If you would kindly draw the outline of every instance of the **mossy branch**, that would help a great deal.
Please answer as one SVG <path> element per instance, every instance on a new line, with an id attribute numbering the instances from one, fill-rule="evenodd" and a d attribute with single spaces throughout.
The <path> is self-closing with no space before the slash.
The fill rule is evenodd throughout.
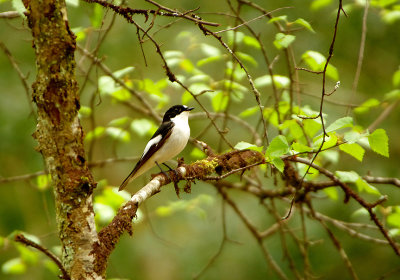
<path id="1" fill-rule="evenodd" d="M 220 176 L 230 173 L 243 172 L 247 169 L 257 165 L 265 163 L 264 155 L 259 152 L 251 150 L 235 150 L 230 152 L 218 155 L 210 153 L 206 159 L 200 160 L 190 164 L 180 164 L 176 171 L 169 171 L 166 176 L 161 173 L 157 175 L 146 185 L 133 195 L 131 199 L 121 207 L 111 223 L 99 232 L 99 242 L 95 246 L 93 253 L 96 257 L 97 262 L 94 267 L 99 275 L 106 269 L 108 256 L 110 255 L 124 232 L 132 233 L 132 220 L 135 216 L 138 208 L 143 202 L 160 191 L 162 187 L 170 183 L 172 178 L 175 184 L 180 181 L 186 181 L 186 185 L 185 190 L 190 190 L 190 184 L 195 180 L 209 180 L 208 176 L 212 174 L 216 174 Z"/>

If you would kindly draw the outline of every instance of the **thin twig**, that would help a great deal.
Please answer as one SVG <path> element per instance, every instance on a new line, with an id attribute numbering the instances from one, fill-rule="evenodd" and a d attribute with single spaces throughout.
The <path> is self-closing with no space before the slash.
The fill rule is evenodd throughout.
<path id="1" fill-rule="evenodd" d="M 356 94 L 360 76 L 364 55 L 365 45 L 367 30 L 367 21 L 369 6 L 369 0 L 365 0 L 363 19 L 362 26 L 361 42 L 360 43 L 359 54 L 357 63 L 357 67 L 354 80 L 352 86 L 352 91 L 349 102 L 351 104 Z M 347 116 L 350 112 L 351 107 L 349 106 L 346 111 Z"/>
<path id="2" fill-rule="evenodd" d="M 34 248 L 40 251 L 50 258 L 58 267 L 62 273 L 62 277 L 61 275 L 60 278 L 66 280 L 70 280 L 70 277 L 57 256 L 50 251 L 39 244 L 36 243 L 31 240 L 27 239 L 23 234 L 18 234 L 14 237 L 15 241 Z"/>

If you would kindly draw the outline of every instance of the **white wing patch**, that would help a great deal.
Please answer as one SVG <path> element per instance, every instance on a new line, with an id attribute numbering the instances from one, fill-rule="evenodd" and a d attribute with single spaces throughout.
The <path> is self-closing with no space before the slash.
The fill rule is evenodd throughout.
<path id="1" fill-rule="evenodd" d="M 162 137 L 161 133 L 160 135 L 157 136 L 149 141 L 146 146 L 144 150 L 143 154 L 141 158 L 143 158 L 146 154 L 150 148 L 152 146 L 157 144 L 161 141 Z"/>

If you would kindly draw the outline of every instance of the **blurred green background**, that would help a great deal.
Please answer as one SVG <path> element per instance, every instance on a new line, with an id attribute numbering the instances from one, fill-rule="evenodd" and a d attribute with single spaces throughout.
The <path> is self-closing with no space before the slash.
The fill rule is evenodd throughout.
<path id="1" fill-rule="evenodd" d="M 192 188 L 192 194 L 182 194 L 179 201 L 170 185 L 146 203 L 135 225 L 133 239 L 125 234 L 111 257 L 108 272 L 108 278 L 139 279 L 190 279 L 200 272 L 218 250 L 223 238 L 222 219 L 223 204 L 214 187 L 198 181 Z M 0 114 L 0 179 L 44 170 L 42 156 L 34 150 L 36 144 L 31 135 L 35 129 L 35 117 L 21 81 L 5 53 L 0 52 L 0 87 L 1 91 Z M 17 229 L 40 237 L 42 245 L 57 251 L 58 242 L 52 189 L 36 178 L 0 184 L 0 236 L 5 237 Z M 359 104 L 371 97 L 383 101 L 384 95 L 394 89 L 391 78 L 400 65 L 400 20 L 389 21 L 384 17 L 387 9 L 372 6 L 369 11 L 367 36 L 362 70 L 357 94 L 352 103 Z M 228 240 L 221 254 L 205 273 L 201 279 L 278 279 L 267 264 L 257 243 L 229 206 L 225 206 Z M 158 81 L 165 78 L 162 63 L 152 44 L 145 42 L 143 46 L 147 62 L 146 68 L 134 26 L 117 16 L 115 22 L 97 54 L 113 72 L 130 66 L 136 67 L 129 77 L 136 80 L 147 79 Z M 331 121 L 346 115 L 346 107 L 328 102 L 348 104 L 356 69 L 362 26 L 363 6 L 356 3 L 364 1 L 345 1 L 348 17 L 341 16 L 332 64 L 339 70 L 341 86 L 335 94 L 328 98 L 324 108 Z M 311 1 L 253 1 L 268 10 L 291 6 L 273 15 L 286 15 L 291 20 L 303 18 L 310 22 L 315 32 L 301 31 L 295 33 L 294 52 L 297 63 L 305 50 L 314 50 L 326 55 L 331 41 L 337 5 L 335 1 L 319 9 L 310 9 Z M 399 259 L 388 246 L 378 245 L 356 239 L 339 230 L 333 230 L 348 254 L 360 279 L 375 279 L 385 273 L 400 267 Z M 370 172 L 375 176 L 400 177 L 399 112 L 397 107 L 380 126 L 388 132 L 390 156 L 388 160 L 368 151 L 362 164 L 343 154 L 340 163 L 340 170 L 357 170 L 361 175 Z M 317 222 L 307 218 L 308 237 L 316 244 L 310 247 L 309 257 L 314 275 L 323 279 L 350 279 L 344 264 L 325 231 Z M 0 19 L 0 39 L 10 51 L 31 85 L 35 78 L 35 60 L 31 37 L 26 20 L 16 19 Z M 201 56 L 195 45 L 207 43 L 225 52 L 212 38 L 204 37 L 196 25 L 181 20 L 157 33 L 156 38 L 164 51 L 179 50 L 196 62 Z M 109 11 L 102 13 L 92 5 L 79 1 L 79 6 L 67 5 L 70 25 L 86 37 L 77 43 L 92 50 L 103 33 L 91 27 L 98 13 L 104 17 L 103 30 L 110 22 L 113 14 Z M 119 142 L 111 137 L 103 137 L 95 142 L 91 161 L 98 161 L 115 157 L 139 156 L 149 135 L 139 136 L 130 130 L 130 142 Z M 216 13 L 229 13 L 227 1 L 186 1 L 172 0 L 159 3 L 184 11 L 201 6 L 197 12 L 206 20 L 223 23 L 221 29 L 235 25 L 233 18 Z M 123 161 L 92 168 L 96 181 L 101 181 L 95 195 L 101 195 L 106 190 L 119 185 L 132 168 L 134 162 Z M 237 192 L 229 193 L 254 224 L 261 229 L 266 229 L 276 221 L 254 197 Z M 124 117 L 136 118 L 142 117 L 127 107 L 106 97 L 96 96 L 96 126 L 105 126 L 114 119 Z M 368 217 L 351 215 L 360 207 L 352 201 L 344 206 L 341 197 L 336 201 L 325 199 L 316 200 L 314 206 L 320 212 L 335 218 L 353 222 L 368 222 Z M 300 96 L 302 104 L 308 104 L 318 111 L 321 77 L 300 71 L 300 81 L 305 94 Z M 26 272 L 19 275 L 0 274 L 0 279 L 55 279 L 54 267 L 44 264 L 46 259 L 40 255 L 40 259 L 27 266 Z M 249 24 L 260 34 L 271 59 L 279 53 L 272 44 L 277 31 L 265 18 Z M 282 250 L 279 234 L 265 240 L 265 245 L 275 260 L 288 275 L 293 278 Z M 81 94 L 81 104 L 88 107 L 96 89 L 97 79 L 104 74 L 99 69 L 91 72 L 88 82 Z M 367 128 L 390 103 L 382 102 L 367 113 L 353 116 L 357 124 Z M 19 256 L 20 251 L 7 239 L 1 239 L 0 264 Z M 165 107 L 157 109 L 161 114 L 169 104 L 181 103 L 183 90 L 169 85 L 165 93 L 169 100 Z M 81 86 L 85 79 L 85 71 L 91 62 L 77 53 L 77 77 Z M 223 62 L 205 66 L 202 70 L 216 79 L 223 79 Z M 388 205 L 400 205 L 400 197 L 394 186 L 380 186 L 382 192 L 389 195 Z M 229 139 L 234 143 L 252 139 L 239 128 L 230 126 Z M 285 238 L 296 266 L 303 267 L 302 257 L 292 239 Z M 256 104 L 252 96 L 239 103 L 233 103 L 231 111 L 236 114 Z M 203 119 L 192 119 L 192 136 L 196 137 L 209 123 Z M 200 139 L 217 149 L 219 142 L 211 128 Z M 274 69 L 276 74 L 288 75 L 282 53 Z M 261 64 L 257 67 L 248 67 L 254 78 L 266 74 L 266 66 Z M 287 224 L 300 235 L 300 216 L 295 214 Z M 250 20 L 260 14 L 252 9 L 243 7 L 240 15 Z M 144 1 L 127 1 L 131 8 L 155 8 Z M 197 160 L 192 152 L 193 146 L 189 145 L 182 154 L 187 162 Z M 14 10 L 13 2 L 1 0 L 0 12 Z M 171 22 L 171 18 L 156 17 L 156 28 Z M 261 53 L 249 48 L 244 50 L 258 61 L 262 60 Z M 81 118 L 85 131 L 92 130 L 89 118 Z M 277 209 L 284 217 L 288 205 L 283 202 Z M 271 94 L 271 90 L 261 90 L 261 99 L 266 100 Z M 384 279 L 400 279 L 399 271 Z M 138 178 L 137 185 L 145 182 L 149 176 Z M 211 103 L 203 98 L 204 105 L 212 111 Z M 265 186 L 273 186 L 273 180 L 265 179 Z M 144 24 L 144 19 L 137 15 L 138 24 Z M 138 188 L 132 184 L 127 188 L 132 192 Z M 332 89 L 336 82 L 328 81 L 328 86 Z M 184 31 L 189 32 L 190 36 L 179 36 Z M 200 107 L 191 101 L 193 106 L 200 112 Z M 158 101 L 150 98 L 156 108 Z M 256 118 L 248 120 L 254 126 Z M 399 1 L 390 1 L 394 4 L 400 6 Z M 371 234 L 380 237 L 378 231 Z"/>

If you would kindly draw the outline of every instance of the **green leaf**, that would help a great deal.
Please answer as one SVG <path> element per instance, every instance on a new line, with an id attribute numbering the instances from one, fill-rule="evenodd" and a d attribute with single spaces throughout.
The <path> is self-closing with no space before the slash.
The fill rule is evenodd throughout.
<path id="1" fill-rule="evenodd" d="M 289 152 L 290 151 L 290 147 L 285 136 L 281 135 L 278 135 L 271 141 L 267 149 L 266 153 L 272 158 L 280 157 L 281 156 Z"/>
<path id="2" fill-rule="evenodd" d="M 132 72 L 135 68 L 136 67 L 130 66 L 123 68 L 114 72 L 113 73 L 114 76 L 118 78 L 121 78 L 127 75 L 127 74 Z"/>
<path id="3" fill-rule="evenodd" d="M 385 94 L 385 98 L 384 96 L 385 101 L 394 101 L 400 99 L 400 89 L 395 89 Z"/>
<path id="4" fill-rule="evenodd" d="M 15 243 L 15 245 L 20 254 L 20 256 L 23 262 L 30 265 L 35 265 L 37 264 L 39 260 L 39 256 L 38 252 L 32 250 L 24 245 L 17 243 Z"/>
<path id="5" fill-rule="evenodd" d="M 43 191 L 44 190 L 48 189 L 48 188 L 50 185 L 51 179 L 51 175 L 49 174 L 44 174 L 36 177 L 36 184 L 39 190 Z"/>
<path id="6" fill-rule="evenodd" d="M 164 57 L 165 59 L 176 58 L 184 58 L 184 55 L 182 51 L 174 50 L 171 50 L 163 52 Z"/>
<path id="7" fill-rule="evenodd" d="M 110 126 L 125 126 L 130 120 L 130 118 L 128 117 L 120 117 L 122 118 L 117 118 L 112 120 L 107 124 Z"/>
<path id="8" fill-rule="evenodd" d="M 279 75 L 273 75 L 274 82 L 276 87 L 279 89 L 283 88 L 287 88 L 290 84 L 290 80 L 288 77 Z M 268 86 L 272 84 L 272 80 L 270 75 L 266 75 L 258 77 L 254 81 L 254 83 L 257 88 Z"/>
<path id="9" fill-rule="evenodd" d="M 239 31 L 235 31 L 231 30 L 226 32 L 228 44 L 230 46 L 234 45 L 233 44 L 235 39 L 236 44 L 241 44 L 244 38 L 245 34 Z M 229 29 L 229 26 L 228 27 Z"/>
<path id="10" fill-rule="evenodd" d="M 339 149 L 343 151 L 352 156 L 361 162 L 363 160 L 364 152 L 365 154 L 365 149 L 360 146 L 360 145 L 355 143 L 349 144 L 346 143 L 346 144 L 339 145 Z"/>
<path id="11" fill-rule="evenodd" d="M 101 126 L 97 126 L 93 131 L 89 131 L 86 135 L 85 140 L 90 141 L 95 138 L 99 138 L 105 134 L 106 128 Z"/>
<path id="12" fill-rule="evenodd" d="M 273 79 L 275 84 L 278 89 L 284 88 L 288 88 L 290 84 L 290 79 L 288 77 L 279 75 L 273 75 Z"/>
<path id="13" fill-rule="evenodd" d="M 272 163 L 282 174 L 284 170 L 284 163 L 282 159 L 278 157 L 272 159 Z"/>
<path id="14" fill-rule="evenodd" d="M 335 132 L 331 133 L 328 133 L 328 136 L 325 136 L 325 141 L 321 149 L 323 150 L 328 149 L 336 145 L 338 139 L 335 133 Z M 317 149 L 321 146 L 323 139 L 323 135 L 319 135 L 321 136 L 318 136 L 313 139 L 314 143 L 314 148 Z"/>
<path id="15" fill-rule="evenodd" d="M 364 137 L 368 136 L 370 134 L 367 132 L 361 133 L 357 131 L 353 130 L 349 131 L 344 133 L 344 139 L 348 145 L 349 144 L 355 143 L 357 142 Z"/>
<path id="16" fill-rule="evenodd" d="M 292 23 L 300 25 L 304 27 L 310 31 L 314 33 L 315 33 L 315 32 L 310 23 L 302 18 L 299 18 L 297 19 Z"/>
<path id="17" fill-rule="evenodd" d="M 161 98 L 165 98 L 165 94 L 161 91 L 164 89 L 168 86 L 168 83 L 166 79 L 162 79 L 156 82 L 150 79 L 144 79 L 142 85 L 144 90 L 150 94 L 151 96 L 155 96 L 154 95 Z"/>
<path id="18" fill-rule="evenodd" d="M 172 215 L 174 211 L 173 211 L 172 207 L 166 206 L 160 206 L 156 208 L 156 211 L 155 211 L 158 216 L 163 217 L 167 217 Z"/>
<path id="19" fill-rule="evenodd" d="M 259 107 L 258 106 L 254 106 L 254 107 L 247 108 L 246 110 L 242 111 L 239 115 L 239 117 L 244 118 L 251 116 L 255 114 L 260 111 Z"/>
<path id="20" fill-rule="evenodd" d="M 240 67 L 236 64 L 236 65 L 233 69 L 232 63 L 233 62 L 229 61 L 225 70 L 226 76 L 231 77 L 232 75 L 233 79 L 234 80 L 239 81 L 243 79 L 246 75 L 245 71 Z"/>
<path id="21" fill-rule="evenodd" d="M 85 117 L 89 117 L 92 113 L 92 109 L 90 107 L 86 106 L 81 106 L 79 110 L 79 112 L 80 118 Z"/>
<path id="22" fill-rule="evenodd" d="M 118 210 L 119 208 L 122 204 L 130 199 L 130 196 L 128 192 L 124 191 L 120 191 L 116 188 L 109 187 L 105 187 L 101 193 L 100 195 L 95 196 L 95 203 L 102 203 L 102 204 L 110 206 L 113 210 Z"/>
<path id="23" fill-rule="evenodd" d="M 192 73 L 195 68 L 191 60 L 188 59 L 184 59 L 180 61 L 179 66 L 182 69 L 188 73 Z"/>
<path id="24" fill-rule="evenodd" d="M 129 142 L 130 140 L 130 136 L 129 132 L 123 129 L 115 127 L 107 127 L 105 131 L 106 133 L 106 134 L 119 141 L 125 142 Z"/>
<path id="25" fill-rule="evenodd" d="M 101 76 L 98 80 L 98 85 L 100 93 L 113 96 L 113 97 L 123 101 L 129 99 L 130 97 L 130 93 L 125 89 L 124 89 L 116 83 L 112 77 L 106 76 Z M 113 71 L 113 76 L 117 77 L 115 78 L 120 78 L 124 76 L 134 70 L 134 69 L 135 68 L 130 66 L 119 70 L 114 72 Z"/>
<path id="26" fill-rule="evenodd" d="M 112 220 L 116 213 L 116 212 L 111 206 L 101 203 L 95 202 L 93 205 L 94 210 L 95 214 L 95 220 L 97 224 L 103 225 L 108 224 Z"/>
<path id="27" fill-rule="evenodd" d="M 324 152 L 320 154 L 323 159 L 327 162 L 334 164 L 337 164 L 339 161 L 339 152 L 336 150 L 325 150 L 327 151 L 322 151 Z"/>
<path id="28" fill-rule="evenodd" d="M 385 130 L 383 129 L 376 129 L 375 131 L 368 136 L 368 139 L 371 149 L 375 152 L 386 157 L 390 157 L 389 156 L 388 137 Z"/>
<path id="29" fill-rule="evenodd" d="M 254 144 L 249 143 L 242 141 L 235 145 L 234 149 L 239 150 L 254 150 L 260 152 L 262 152 L 263 148 L 262 146 L 260 147 L 259 147 Z"/>
<path id="30" fill-rule="evenodd" d="M 303 137 L 304 136 L 303 131 L 300 125 L 298 124 L 296 119 L 290 119 L 292 120 L 287 120 L 283 122 L 280 126 L 280 129 L 283 130 L 288 128 L 290 132 L 290 137 L 291 135 L 292 139 L 299 139 Z"/>
<path id="31" fill-rule="evenodd" d="M 360 114 L 369 112 L 369 109 L 377 106 L 380 105 L 380 101 L 374 98 L 371 98 L 369 99 L 361 104 L 361 105 L 355 108 L 354 111 L 355 113 Z"/>
<path id="32" fill-rule="evenodd" d="M 336 120 L 330 125 L 326 128 L 326 132 L 330 132 L 338 130 L 344 128 L 348 127 L 352 127 L 353 125 L 353 118 L 351 117 L 344 117 Z"/>
<path id="33" fill-rule="evenodd" d="M 318 52 L 309 50 L 304 53 L 303 52 L 302 58 L 311 69 L 313 71 L 319 72 L 323 70 L 325 66 L 326 60 L 325 56 Z M 326 72 L 327 76 L 336 81 L 339 79 L 339 75 L 337 69 L 331 64 L 330 63 L 327 67 Z"/>
<path id="34" fill-rule="evenodd" d="M 236 52 L 236 54 L 240 60 L 245 61 L 243 62 L 247 62 L 256 67 L 258 64 L 256 60 L 251 56 L 248 54 L 241 52 Z"/>
<path id="35" fill-rule="evenodd" d="M 352 216 L 355 217 L 369 217 L 369 213 L 367 209 L 363 208 L 360 208 L 358 209 L 352 213 Z"/>
<path id="36" fill-rule="evenodd" d="M 252 47 L 256 49 L 261 49 L 261 46 L 258 40 L 253 37 L 249 36 L 246 36 L 246 34 L 243 38 L 243 43 L 248 46 Z"/>
<path id="37" fill-rule="evenodd" d="M 392 81 L 394 87 L 400 87 L 400 69 L 398 70 L 393 74 Z"/>
<path id="38" fill-rule="evenodd" d="M 92 27 L 97 28 L 98 28 L 102 25 L 103 17 L 103 8 L 101 5 L 97 5 L 95 4 L 93 9 L 93 13 L 90 17 L 90 19 Z"/>
<path id="39" fill-rule="evenodd" d="M 188 104 L 190 100 L 191 101 L 193 98 L 193 97 L 191 93 L 187 91 L 185 91 L 182 96 L 182 100 L 181 98 L 182 104 Z"/>
<path id="40" fill-rule="evenodd" d="M 195 147 L 195 149 L 194 147 L 190 154 L 191 157 L 197 159 L 202 159 L 206 157 L 205 153 L 201 150 Z"/>
<path id="41" fill-rule="evenodd" d="M 381 194 L 378 189 L 377 189 L 373 186 L 369 184 L 361 178 L 360 178 L 355 182 L 357 187 L 357 188 L 359 192 L 364 192 L 375 195 L 381 196 Z"/>
<path id="42" fill-rule="evenodd" d="M 328 197 L 333 200 L 338 200 L 338 192 L 336 187 L 327 187 L 329 188 L 324 188 L 323 190 Z"/>
<path id="43" fill-rule="evenodd" d="M 329 5 L 330 3 L 331 5 L 332 0 L 314 0 L 311 4 L 310 8 L 312 9 L 310 10 L 317 10 Z"/>
<path id="44" fill-rule="evenodd" d="M 391 213 L 393 214 L 388 215 L 387 220 L 388 224 L 392 225 L 392 226 L 400 228 L 400 213 L 396 212 L 395 213 Z"/>
<path id="45" fill-rule="evenodd" d="M 215 47 L 208 44 L 202 43 L 200 47 L 202 52 L 209 57 L 221 56 L 221 53 L 219 49 Z"/>
<path id="46" fill-rule="evenodd" d="M 304 119 L 302 122 L 305 133 L 310 137 L 314 137 L 315 135 L 322 127 L 320 120 L 321 119 Z"/>
<path id="47" fill-rule="evenodd" d="M 300 143 L 296 142 L 295 141 L 292 145 L 292 149 L 298 153 L 309 152 L 313 151 L 314 150 L 310 147 Z"/>
<path id="48" fill-rule="evenodd" d="M 60 273 L 59 267 L 51 260 L 44 260 L 43 262 L 45 267 L 55 276 L 58 276 Z"/>
<path id="49" fill-rule="evenodd" d="M 228 103 L 229 97 L 222 91 L 217 91 L 212 95 L 211 99 L 213 110 L 216 112 L 224 111 L 225 110 Z"/>
<path id="50" fill-rule="evenodd" d="M 2 267 L 2 271 L 4 274 L 8 274 L 17 275 L 24 274 L 26 271 L 26 266 L 24 262 L 23 262 L 21 258 L 13 258 L 3 263 Z"/>
<path id="51" fill-rule="evenodd" d="M 154 133 L 157 129 L 157 126 L 151 121 L 147 119 L 143 118 L 144 119 L 136 119 L 131 122 L 131 126 L 130 127 L 132 131 L 133 131 L 141 137 L 148 135 L 150 136 L 154 134 Z"/>
<path id="52" fill-rule="evenodd" d="M 199 94 L 204 91 L 212 91 L 212 90 L 209 85 L 202 83 L 195 83 L 189 86 L 189 90 L 195 94 Z M 210 94 L 212 94 L 211 92 Z"/>
<path id="53" fill-rule="evenodd" d="M 273 43 L 275 47 L 279 50 L 286 48 L 292 43 L 293 43 L 296 37 L 296 36 L 288 34 L 278 33 L 275 35 L 275 39 Z"/>
<path id="54" fill-rule="evenodd" d="M 191 76 L 187 81 L 187 82 L 192 84 L 193 83 L 206 83 L 210 81 L 211 79 L 212 78 L 208 75 L 204 74 L 198 74 Z"/>
<path id="55" fill-rule="evenodd" d="M 340 180 L 346 183 L 354 183 L 361 177 L 354 171 L 336 171 L 335 174 Z"/>
<path id="56" fill-rule="evenodd" d="M 131 97 L 131 95 L 129 91 L 124 88 L 120 88 L 120 89 L 113 92 L 112 92 L 111 96 L 117 100 L 120 101 L 126 101 L 130 99 Z"/>
<path id="57" fill-rule="evenodd" d="M 278 21 L 287 22 L 287 15 L 280 15 L 282 16 L 278 16 L 271 18 L 268 22 L 268 23 L 272 23 Z"/>
<path id="58" fill-rule="evenodd" d="M 71 28 L 71 31 L 75 34 L 76 38 L 76 41 L 79 42 L 85 39 L 86 37 L 86 29 L 85 29 L 82 27 L 78 27 L 74 28 Z M 70 0 L 71 2 L 76 1 L 78 3 L 79 0 Z M 68 5 L 68 1 L 66 1 L 67 3 Z"/>
<path id="59" fill-rule="evenodd" d="M 392 24 L 397 21 L 400 20 L 400 10 L 395 10 L 387 11 L 387 10 L 383 12 L 382 20 L 386 23 L 388 24 Z"/>

